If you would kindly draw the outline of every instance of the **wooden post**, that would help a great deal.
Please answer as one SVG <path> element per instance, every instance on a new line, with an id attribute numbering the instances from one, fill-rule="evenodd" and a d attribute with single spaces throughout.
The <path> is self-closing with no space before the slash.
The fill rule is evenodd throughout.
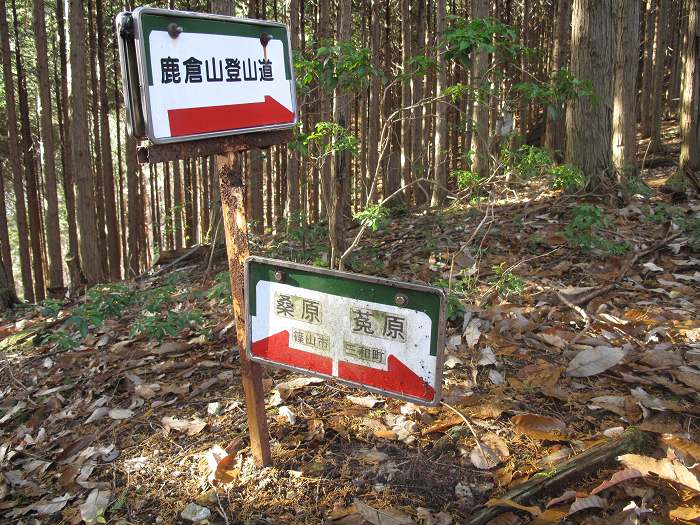
<path id="1" fill-rule="evenodd" d="M 233 300 L 233 310 L 240 356 L 242 381 L 245 394 L 251 449 L 257 465 L 263 467 L 272 465 L 260 365 L 249 360 L 246 349 L 244 270 L 244 262 L 249 253 L 248 246 L 247 220 L 244 197 L 245 193 L 245 183 L 242 172 L 240 153 L 229 153 L 216 156 L 216 167 L 219 173 L 221 201 Z"/>

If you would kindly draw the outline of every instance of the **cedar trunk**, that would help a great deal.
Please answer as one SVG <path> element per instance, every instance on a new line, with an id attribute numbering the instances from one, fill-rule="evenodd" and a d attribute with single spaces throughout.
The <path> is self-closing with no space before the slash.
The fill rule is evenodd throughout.
<path id="1" fill-rule="evenodd" d="M 613 17 L 612 0 L 574 0 L 571 51 L 571 71 L 577 78 L 590 80 L 595 96 L 591 98 L 581 98 L 569 104 L 566 125 L 567 134 L 566 157 L 567 161 L 580 167 L 587 177 L 591 188 L 603 186 L 607 187 L 613 178 L 611 153 L 612 125 L 612 99 Z"/>

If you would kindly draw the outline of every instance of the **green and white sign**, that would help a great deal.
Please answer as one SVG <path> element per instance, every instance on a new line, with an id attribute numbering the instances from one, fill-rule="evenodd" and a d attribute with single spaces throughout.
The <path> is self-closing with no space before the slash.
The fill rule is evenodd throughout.
<path id="1" fill-rule="evenodd" d="M 296 107 L 292 61 L 288 30 L 284 24 L 259 20 L 239 19 L 225 16 L 150 8 L 137 8 L 132 13 L 135 54 L 138 64 L 138 80 L 146 134 L 153 143 L 172 142 L 256 131 L 291 128 L 296 124 Z M 122 53 L 122 60 L 128 59 L 128 53 Z"/>
<path id="2" fill-rule="evenodd" d="M 251 360 L 333 379 L 380 393 L 426 405 L 439 403 L 442 379 L 445 297 L 442 290 L 432 287 L 330 270 L 270 259 L 251 257 L 246 260 L 246 303 L 247 349 Z"/>

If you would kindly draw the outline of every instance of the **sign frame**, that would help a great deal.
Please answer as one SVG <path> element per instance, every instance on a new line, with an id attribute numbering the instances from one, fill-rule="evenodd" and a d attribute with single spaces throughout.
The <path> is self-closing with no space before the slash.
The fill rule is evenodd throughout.
<path id="1" fill-rule="evenodd" d="M 447 300 L 444 290 L 427 285 L 400 281 L 381 277 L 358 274 L 344 271 L 315 267 L 293 262 L 257 256 L 250 256 L 245 259 L 244 266 L 244 288 L 246 292 L 245 311 L 246 335 L 246 344 L 245 351 L 250 361 L 307 375 L 332 380 L 342 384 L 372 392 L 380 395 L 394 398 L 428 407 L 440 405 L 442 390 L 442 377 L 444 369 L 445 349 L 445 333 Z M 275 267 L 282 271 L 288 269 L 326 276 L 338 277 L 372 284 L 392 287 L 400 294 L 401 289 L 422 292 L 432 293 L 439 296 L 440 303 L 437 323 L 436 354 L 436 373 L 434 389 L 435 394 L 432 401 L 390 391 L 334 376 L 321 373 L 311 370 L 262 358 L 252 353 L 252 321 L 250 309 L 251 298 L 249 293 L 250 287 L 250 263 L 259 263 Z M 410 304 L 405 306 L 410 309 Z"/>
<path id="2" fill-rule="evenodd" d="M 146 138 L 155 144 L 162 144 L 177 143 L 249 133 L 291 129 L 297 126 L 299 121 L 298 106 L 296 95 L 296 79 L 293 64 L 293 57 L 290 31 L 286 24 L 274 21 L 242 18 L 214 14 L 146 7 L 138 7 L 131 12 L 133 23 L 133 36 L 136 52 L 141 109 L 144 121 Z M 147 60 L 141 16 L 154 15 L 241 23 L 256 26 L 262 26 L 282 28 L 286 29 L 288 58 L 290 65 L 290 75 L 293 121 L 288 123 L 234 129 L 171 137 L 155 138 L 151 110 L 147 70 Z"/>

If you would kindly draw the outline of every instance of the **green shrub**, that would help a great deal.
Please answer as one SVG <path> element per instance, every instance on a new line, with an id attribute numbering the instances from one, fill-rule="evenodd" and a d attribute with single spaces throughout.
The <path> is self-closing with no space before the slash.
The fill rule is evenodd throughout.
<path id="1" fill-rule="evenodd" d="M 602 209 L 596 206 L 587 204 L 582 204 L 573 209 L 570 221 L 563 230 L 563 234 L 570 246 L 587 251 L 598 249 L 610 255 L 620 255 L 626 252 L 629 248 L 626 242 L 618 243 L 607 240 L 600 235 L 600 231 L 611 226 L 611 219 L 604 213 Z"/>
<path id="2" fill-rule="evenodd" d="M 585 184 L 585 177 L 581 169 L 575 165 L 567 164 L 561 164 L 563 165 L 553 166 L 547 171 L 550 178 L 550 185 L 553 190 L 562 190 L 572 192 L 581 189 Z"/>

